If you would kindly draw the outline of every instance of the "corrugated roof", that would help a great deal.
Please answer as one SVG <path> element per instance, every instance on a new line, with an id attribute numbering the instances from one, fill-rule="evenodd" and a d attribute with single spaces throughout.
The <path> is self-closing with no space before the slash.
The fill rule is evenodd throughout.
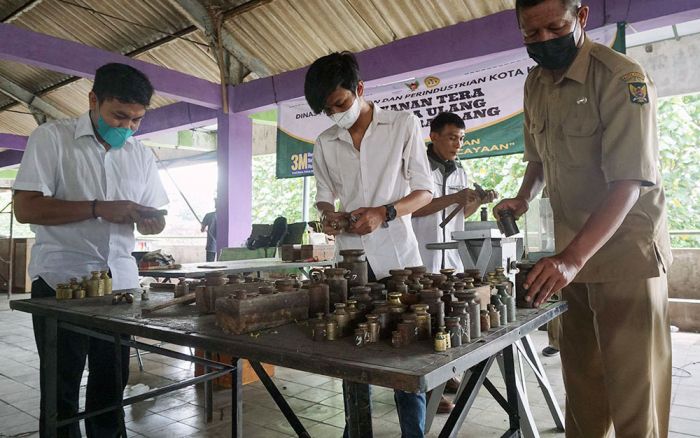
<path id="1" fill-rule="evenodd" d="M 240 44 L 275 74 L 303 67 L 317 58 L 333 51 L 348 50 L 358 52 L 410 36 L 513 8 L 514 0 L 208 0 L 204 3 L 217 5 L 228 17 L 225 27 Z M 137 53 L 136 58 L 218 83 L 219 71 L 214 55 L 210 52 L 207 39 L 201 31 L 192 29 L 193 24 L 167 0 L 155 0 L 132 2 L 95 0 L 0 0 L 0 17 L 5 17 L 23 4 L 32 6 L 14 17 L 10 23 L 30 30 L 124 54 Z M 66 114 L 78 115 L 87 109 L 87 96 L 91 83 L 83 79 L 76 81 L 65 75 L 0 59 L 0 74 L 41 96 Z M 3 110 L 0 114 L 0 131 L 26 135 L 36 126 L 31 116 Z M 25 108 L 11 104 L 11 100 L 0 93 L 0 108 L 26 112 Z M 156 96 L 153 108 L 173 102 Z M 157 46 L 172 33 L 180 36 Z"/>

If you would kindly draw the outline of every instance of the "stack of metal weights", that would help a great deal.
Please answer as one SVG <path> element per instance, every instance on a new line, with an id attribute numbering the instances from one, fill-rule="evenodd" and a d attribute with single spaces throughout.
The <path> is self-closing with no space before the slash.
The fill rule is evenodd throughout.
<path id="1" fill-rule="evenodd" d="M 216 316 L 216 323 L 225 332 L 235 334 L 243 334 L 275 327 L 294 321 L 302 321 L 308 319 L 309 303 L 309 290 L 303 289 L 296 277 L 274 281 L 274 285 L 270 283 L 251 281 L 247 283 L 226 283 L 215 285 L 198 286 L 196 293 L 198 307 L 208 313 L 213 306 Z M 224 296 L 218 297 L 219 293 Z"/>
<path id="2" fill-rule="evenodd" d="M 469 270 L 464 273 L 456 273 L 454 269 L 444 269 L 437 273 L 430 273 L 422 266 L 391 270 L 389 278 L 382 283 L 367 283 L 367 263 L 363 258 L 363 250 L 345 250 L 340 253 L 345 259 L 335 268 L 314 272 L 309 283 L 309 314 L 312 339 L 316 341 L 333 341 L 350 336 L 357 347 L 386 340 L 394 347 L 402 347 L 423 341 L 433 342 L 436 351 L 443 351 L 475 341 L 487 332 L 516 321 L 514 287 L 505 275 L 503 268 L 498 268 L 483 278 L 479 270 Z"/>
<path id="3" fill-rule="evenodd" d="M 97 297 L 112 294 L 112 280 L 107 271 L 92 271 L 90 276 L 83 276 L 80 283 L 77 278 L 71 278 L 68 283 L 58 283 L 56 289 L 56 300 L 78 299 L 82 299 L 86 297 Z"/>

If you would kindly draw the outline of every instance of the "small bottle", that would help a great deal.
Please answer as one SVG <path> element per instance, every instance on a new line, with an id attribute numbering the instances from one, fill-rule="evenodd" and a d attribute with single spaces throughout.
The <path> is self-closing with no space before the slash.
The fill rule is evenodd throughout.
<path id="1" fill-rule="evenodd" d="M 458 347 L 462 345 L 462 328 L 460 318 L 455 316 L 445 317 L 447 332 L 449 336 L 450 342 L 451 347 Z"/>
<path id="2" fill-rule="evenodd" d="M 102 270 L 97 272 L 98 284 L 98 296 L 104 296 L 105 294 L 105 286 L 104 281 L 101 275 Z M 92 276 L 95 276 L 95 273 L 93 272 Z"/>
<path id="3" fill-rule="evenodd" d="M 333 341 L 337 339 L 339 330 L 337 321 L 331 317 L 332 318 L 328 318 L 328 320 L 326 324 L 326 339 L 329 341 Z"/>
<path id="4" fill-rule="evenodd" d="M 336 337 L 341 337 L 346 336 L 350 334 L 350 326 L 351 322 L 350 317 L 346 311 L 346 303 L 335 303 L 335 310 L 333 316 L 334 321 L 336 321 L 337 331 Z"/>
<path id="5" fill-rule="evenodd" d="M 491 304 L 489 306 L 488 304 L 489 311 L 490 325 L 492 328 L 496 328 L 500 326 L 500 317 L 501 319 L 500 313 L 496 307 L 495 305 Z"/>
<path id="6" fill-rule="evenodd" d="M 104 295 L 108 295 L 112 294 L 112 278 L 108 275 L 108 271 L 101 271 L 101 279 L 103 283 L 103 288 L 104 292 L 103 293 Z"/>
<path id="7" fill-rule="evenodd" d="M 481 207 L 480 216 L 481 221 L 488 221 L 488 216 L 487 207 Z"/>
<path id="8" fill-rule="evenodd" d="M 447 337 L 442 328 L 440 328 L 440 331 L 436 334 L 434 342 L 434 348 L 436 352 L 445 352 L 447 349 Z"/>
<path id="9" fill-rule="evenodd" d="M 367 314 L 366 318 L 368 322 L 369 332 L 369 342 L 371 343 L 378 342 L 380 337 L 380 329 L 379 316 L 375 314 Z"/>
<path id="10" fill-rule="evenodd" d="M 65 284 L 57 284 L 56 290 L 55 291 L 57 300 L 64 300 L 71 299 L 73 295 L 72 294 L 72 290 L 69 285 Z"/>
<path id="11" fill-rule="evenodd" d="M 480 313 L 480 330 L 482 334 L 483 334 L 490 330 L 491 326 L 490 323 L 490 319 L 489 312 L 486 310 L 481 310 Z"/>
<path id="12" fill-rule="evenodd" d="M 312 339 L 315 341 L 322 341 L 326 339 L 326 322 L 322 319 L 316 322 L 313 327 L 312 332 Z"/>
<path id="13" fill-rule="evenodd" d="M 365 340 L 366 332 L 364 329 L 360 328 L 356 328 L 354 331 L 354 342 L 355 346 L 359 347 L 363 347 L 365 344 Z"/>
<path id="14" fill-rule="evenodd" d="M 392 337 L 391 342 L 393 347 L 397 348 L 402 346 L 402 336 L 400 332 L 398 331 L 392 331 Z"/>
<path id="15" fill-rule="evenodd" d="M 498 217 L 497 224 L 500 231 L 507 237 L 509 237 L 519 233 L 519 230 L 517 226 L 513 211 L 509 209 L 498 210 Z"/>
<path id="16" fill-rule="evenodd" d="M 70 281 L 69 285 L 73 291 L 80 288 L 80 283 L 78 283 L 77 278 L 74 277 L 70 279 Z"/>
<path id="17" fill-rule="evenodd" d="M 174 297 L 176 298 L 181 297 L 188 294 L 189 292 L 189 285 L 187 282 L 185 277 L 179 277 L 179 283 L 176 285 L 175 290 Z"/>
<path id="18" fill-rule="evenodd" d="M 78 286 L 78 288 L 72 290 L 72 298 L 75 299 L 80 299 L 85 298 L 85 294 L 86 294 L 85 290 Z"/>
<path id="19" fill-rule="evenodd" d="M 99 283 L 100 285 L 99 271 L 92 271 L 92 275 L 87 281 L 87 286 L 86 293 L 88 297 L 95 297 L 99 296 L 99 290 L 100 292 Z"/>

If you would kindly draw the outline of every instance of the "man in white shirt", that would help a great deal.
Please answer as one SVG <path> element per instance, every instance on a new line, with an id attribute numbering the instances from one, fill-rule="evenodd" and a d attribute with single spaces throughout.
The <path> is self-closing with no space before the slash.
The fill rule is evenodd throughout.
<path id="1" fill-rule="evenodd" d="M 452 240 L 450 235 L 455 231 L 463 231 L 465 218 L 469 217 L 483 204 L 491 202 L 498 195 L 490 189 L 482 199 L 475 190 L 467 188 L 469 179 L 457 156 L 459 150 L 462 146 L 465 132 L 465 124 L 459 116 L 453 113 L 440 113 L 431 122 L 430 142 L 427 153 L 431 168 L 434 185 L 433 199 L 429 204 L 414 212 L 412 216 L 413 229 L 417 237 L 422 260 L 429 272 L 438 273 L 440 269 L 453 268 L 460 272 L 464 270 L 458 250 L 429 250 L 424 246 L 429 243 L 441 243 Z M 440 224 L 458 205 L 464 208 L 442 229 Z"/>
<path id="2" fill-rule="evenodd" d="M 465 218 L 471 216 L 481 205 L 492 201 L 498 195 L 490 189 L 482 199 L 475 190 L 468 189 L 468 177 L 456 155 L 463 144 L 465 129 L 464 121 L 457 114 L 444 112 L 437 115 L 431 122 L 430 143 L 427 148 L 427 154 L 431 168 L 434 187 L 432 201 L 412 214 L 412 226 L 418 242 L 422 261 L 428 272 L 437 273 L 442 269 L 452 268 L 461 273 L 464 269 L 458 250 L 430 250 L 425 247 L 429 243 L 441 243 L 452 240 L 451 236 L 453 231 L 463 231 Z M 443 395 L 436 411 L 441 414 L 446 414 L 452 411 L 454 404 Z M 448 381 L 444 390 L 448 393 L 456 393 L 460 385 L 459 379 L 453 378 Z M 458 205 L 463 208 L 443 228 L 439 226 Z"/>
<path id="3" fill-rule="evenodd" d="M 107 64 L 97 70 L 89 99 L 90 111 L 77 118 L 53 121 L 40 126 L 30 136 L 14 186 L 15 215 L 20 223 L 31 223 L 37 240 L 32 250 L 29 272 L 32 279 L 32 298 L 55 296 L 56 284 L 100 270 L 110 271 L 114 290 L 139 288 L 137 265 L 130 252 L 134 249 L 134 224 L 141 234 L 158 234 L 164 229 L 165 219 L 156 209 L 169 202 L 159 178 L 153 155 L 131 136 L 137 130 L 150 102 L 154 90 L 145 74 L 125 64 Z M 58 418 L 72 417 L 78 412 L 79 390 L 86 357 L 90 358 L 85 408 L 88 412 L 122 402 L 123 388 L 128 381 L 129 347 L 122 348 L 121 362 L 122 388 L 115 383 L 116 370 L 113 344 L 58 329 Z M 115 410 L 85 420 L 87 437 L 120 437 L 124 410 Z M 34 317 L 35 338 L 41 359 L 44 342 L 42 317 Z M 59 429 L 59 436 L 81 437 L 78 422 Z M 42 409 L 46 395 L 41 384 Z"/>
<path id="4" fill-rule="evenodd" d="M 329 224 L 343 213 L 335 212 L 335 201 L 339 200 L 343 210 L 358 218 L 347 232 L 336 236 L 337 249 L 364 249 L 371 272 L 376 279 L 388 277 L 389 270 L 422 264 L 417 242 L 410 221 L 410 214 L 430 202 L 433 184 L 418 119 L 410 113 L 386 111 L 363 99 L 364 85 L 360 78 L 357 62 L 350 52 L 330 54 L 315 61 L 307 72 L 305 82 L 305 96 L 312 110 L 317 114 L 324 112 L 337 124 L 322 133 L 316 141 L 313 157 L 317 189 L 316 204 L 324 223 L 324 231 L 330 234 L 338 234 Z M 395 398 L 403 437 L 423 437 L 425 414 L 425 395 L 396 391 Z"/>

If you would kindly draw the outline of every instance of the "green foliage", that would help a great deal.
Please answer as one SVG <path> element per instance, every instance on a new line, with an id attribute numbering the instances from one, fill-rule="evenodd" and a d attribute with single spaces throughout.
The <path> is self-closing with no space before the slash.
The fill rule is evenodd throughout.
<path id="1" fill-rule="evenodd" d="M 467 160 L 463 160 L 462 164 L 468 176 L 471 188 L 473 183 L 477 183 L 485 189 L 492 189 L 497 191 L 500 197 L 510 197 L 515 196 L 519 188 L 522 177 L 525 171 L 526 163 L 522 162 L 522 154 L 515 154 Z M 489 216 L 491 216 L 490 209 L 494 204 L 489 206 Z M 478 210 L 475 215 L 479 214 Z"/>
<path id="2" fill-rule="evenodd" d="M 660 101 L 658 112 L 659 137 L 661 170 L 667 198 L 669 225 L 670 230 L 700 230 L 700 94 L 670 97 Z M 673 236 L 672 243 L 674 247 L 700 247 L 698 236 L 681 236 Z"/>
<path id="3" fill-rule="evenodd" d="M 303 178 L 281 179 L 275 179 L 275 154 L 254 156 L 253 161 L 253 206 L 252 219 L 253 223 L 272 223 L 274 219 L 280 216 L 286 217 L 288 223 L 300 222 L 302 218 L 303 184 Z M 308 177 L 308 181 L 310 197 L 309 206 L 309 220 L 318 220 L 318 214 L 314 206 L 316 190 L 314 177 Z"/>

